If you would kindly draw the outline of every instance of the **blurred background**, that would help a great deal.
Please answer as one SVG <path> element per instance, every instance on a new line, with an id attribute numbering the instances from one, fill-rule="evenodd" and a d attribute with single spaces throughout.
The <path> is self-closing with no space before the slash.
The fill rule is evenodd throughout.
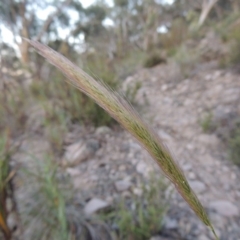
<path id="1" fill-rule="evenodd" d="M 205 227 L 163 175 L 142 147 L 110 117 L 90 99 L 64 81 L 65 77 L 33 50 L 24 38 L 33 39 L 49 46 L 69 59 L 96 79 L 109 85 L 113 90 L 121 93 L 156 131 L 173 154 L 209 215 L 221 240 L 240 240 L 240 46 L 240 0 L 92 0 L 40 0 L 0 0 L 0 205 L 0 240 L 7 240 L 156 240 L 203 240 L 214 239 L 209 230 Z"/>

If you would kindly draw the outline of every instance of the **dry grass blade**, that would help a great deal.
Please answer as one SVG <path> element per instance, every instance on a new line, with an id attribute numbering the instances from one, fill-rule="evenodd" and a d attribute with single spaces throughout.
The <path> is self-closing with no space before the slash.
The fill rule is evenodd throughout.
<path id="1" fill-rule="evenodd" d="M 167 178 L 169 178 L 179 192 L 201 220 L 210 228 L 217 239 L 218 239 L 211 223 L 202 205 L 191 188 L 186 178 L 173 158 L 167 148 L 162 142 L 153 129 L 152 129 L 144 122 L 133 108 L 123 98 L 103 84 L 95 80 L 67 59 L 52 49 L 36 41 L 26 39 L 36 50 L 52 64 L 62 71 L 67 78 L 69 83 L 73 85 L 90 97 L 99 105 L 104 109 L 127 130 L 129 131 L 150 154 L 165 174 Z"/>
<path id="2" fill-rule="evenodd" d="M 3 217 L 1 213 L 0 214 L 0 228 L 3 232 L 4 235 L 6 239 L 10 239 L 11 235 L 10 231 L 7 225 L 6 226 L 6 222 Z"/>

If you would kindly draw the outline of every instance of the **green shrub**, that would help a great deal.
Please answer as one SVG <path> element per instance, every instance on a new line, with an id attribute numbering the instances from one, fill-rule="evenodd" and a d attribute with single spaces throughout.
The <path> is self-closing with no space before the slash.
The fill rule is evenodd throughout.
<path id="1" fill-rule="evenodd" d="M 166 59 L 161 56 L 162 55 L 155 53 L 153 53 L 151 54 L 145 58 L 145 59 L 143 63 L 143 67 L 150 68 L 154 67 L 154 66 L 164 63 L 166 63 Z"/>

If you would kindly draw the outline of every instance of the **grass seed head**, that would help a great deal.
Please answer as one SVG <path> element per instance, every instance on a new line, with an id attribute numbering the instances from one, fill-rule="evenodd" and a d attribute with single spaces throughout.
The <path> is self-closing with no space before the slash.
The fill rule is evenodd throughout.
<path id="1" fill-rule="evenodd" d="M 142 146 L 146 149 L 162 170 L 166 176 L 175 186 L 178 191 L 201 220 L 210 228 L 217 239 L 218 239 L 215 233 L 211 223 L 201 203 L 190 186 L 185 176 L 171 155 L 166 146 L 163 145 L 161 139 L 156 135 L 155 131 L 142 120 L 137 112 L 118 94 L 116 94 L 104 84 L 95 80 L 81 69 L 76 66 L 71 62 L 60 54 L 48 47 L 36 41 L 30 40 L 26 40 L 44 57 L 52 64 L 58 68 L 68 79 L 67 81 L 90 97 L 99 105 L 104 109 L 127 130 L 137 139 Z"/>

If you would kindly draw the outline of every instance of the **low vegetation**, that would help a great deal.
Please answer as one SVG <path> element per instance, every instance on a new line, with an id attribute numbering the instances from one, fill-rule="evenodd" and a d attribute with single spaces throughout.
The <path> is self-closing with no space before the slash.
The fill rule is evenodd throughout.
<path id="1" fill-rule="evenodd" d="M 200 61 L 200 55 L 197 49 L 192 49 L 183 45 L 181 45 L 176 52 L 172 58 L 179 65 L 181 72 L 183 80 L 184 79 L 191 77 L 193 74 L 193 72 L 197 65 Z"/>
<path id="2" fill-rule="evenodd" d="M 220 67 L 228 68 L 229 67 L 239 67 L 240 61 L 240 36 L 239 29 L 240 25 L 239 18 L 239 14 L 237 13 L 233 13 L 225 18 L 216 25 L 216 30 L 219 34 L 226 45 L 228 50 L 227 55 L 219 59 Z"/>
<path id="3" fill-rule="evenodd" d="M 229 116 L 222 117 L 224 118 L 222 119 L 216 119 L 214 118 L 212 113 L 207 113 L 204 117 L 200 122 L 203 132 L 208 133 L 212 133 L 216 134 L 225 146 L 230 160 L 237 165 L 240 166 L 240 126 L 239 115 L 233 114 L 230 113 Z"/>
<path id="4" fill-rule="evenodd" d="M 238 122 L 235 127 L 233 131 L 232 130 L 231 138 L 230 136 L 228 144 L 229 146 L 229 156 L 232 161 L 237 165 L 240 166 L 240 122 Z"/>
<path id="5" fill-rule="evenodd" d="M 11 239 L 13 234 L 14 229 L 9 226 L 9 221 L 8 221 L 10 214 L 14 215 L 16 219 L 19 219 L 19 215 L 15 195 L 15 187 L 13 181 L 16 171 L 12 169 L 11 165 L 12 163 L 12 154 L 17 150 L 17 146 L 14 147 L 11 145 L 9 131 L 5 131 L 0 138 L 0 231 L 0 238 L 2 233 L 5 239 Z M 20 229 L 20 223 L 19 226 Z"/>
<path id="6" fill-rule="evenodd" d="M 158 53 L 152 53 L 148 55 L 145 59 L 143 63 L 143 67 L 147 68 L 151 68 L 157 65 L 164 63 L 166 63 L 166 59 L 162 57 L 160 53 L 156 54 Z"/>
<path id="7" fill-rule="evenodd" d="M 89 239 L 94 240 L 101 239 L 112 240 L 110 229 L 106 226 L 104 222 L 100 221 L 95 218 L 87 217 L 83 214 L 84 200 L 79 198 L 76 202 L 74 196 L 74 191 L 69 177 L 66 173 L 64 169 L 60 168 L 52 156 L 46 156 L 42 159 L 36 159 L 32 156 L 32 163 L 30 168 L 26 166 L 20 169 L 17 180 L 21 182 L 21 185 L 18 190 L 25 193 L 18 205 L 18 211 L 20 216 L 21 222 L 17 221 L 18 228 L 21 223 L 23 231 L 19 235 L 24 239 L 29 240 L 33 239 L 40 240 L 49 240 L 47 239 L 59 240 Z"/>
<path id="8" fill-rule="evenodd" d="M 47 155 L 45 159 L 33 159 L 34 164 L 34 168 L 29 169 L 23 168 L 24 174 L 22 172 L 22 180 L 23 184 L 21 190 L 25 192 L 26 195 L 22 202 L 19 203 L 19 209 L 24 229 L 29 230 L 24 233 L 24 239 L 70 239 L 70 233 L 68 230 L 66 214 L 66 203 L 71 195 L 68 193 L 71 189 L 67 183 L 67 179 L 60 181 L 56 177 L 62 178 L 56 166 L 50 158 Z M 60 185 L 64 183 L 65 187 Z"/>
<path id="9" fill-rule="evenodd" d="M 7 222 L 8 214 L 7 203 L 7 199 L 11 193 L 10 180 L 10 163 L 8 153 L 7 139 L 5 138 L 1 138 L 0 141 L 0 159 L 1 157 L 0 164 L 0 228 L 3 234 L 6 239 L 10 239 L 11 237 L 11 231 L 8 226 Z"/>
<path id="10" fill-rule="evenodd" d="M 109 224 L 107 225 L 113 226 L 119 240 L 143 240 L 148 239 L 155 234 L 159 233 L 162 227 L 163 223 L 163 218 L 167 211 L 168 205 L 166 197 L 164 194 L 167 186 L 163 181 L 163 179 L 157 179 L 157 176 L 152 176 L 151 180 L 147 184 L 142 186 L 142 189 L 139 189 L 139 193 L 132 198 L 124 197 L 119 201 L 118 199 L 116 202 L 114 208 L 111 212 L 102 215 L 102 218 Z"/>
<path id="11" fill-rule="evenodd" d="M 202 130 L 206 133 L 208 133 L 214 130 L 215 128 L 213 121 L 213 115 L 212 113 L 209 113 L 205 114 L 205 115 L 200 122 L 200 124 L 202 128 Z"/>
<path id="12" fill-rule="evenodd" d="M 1 90 L 0 99 L 0 132 L 4 132 L 7 128 L 10 131 L 12 136 L 16 136 L 23 133 L 25 129 L 27 118 L 27 106 L 26 108 L 27 103 L 26 98 L 27 100 L 27 94 L 24 88 L 17 86 L 17 87 L 5 84 Z"/>

